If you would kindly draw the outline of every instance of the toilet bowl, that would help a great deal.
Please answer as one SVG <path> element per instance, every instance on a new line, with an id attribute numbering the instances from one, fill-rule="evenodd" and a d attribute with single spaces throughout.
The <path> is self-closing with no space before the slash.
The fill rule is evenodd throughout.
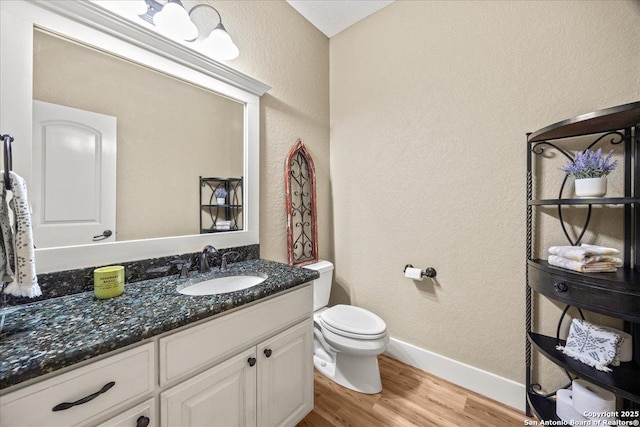
<path id="1" fill-rule="evenodd" d="M 389 342 L 385 323 L 379 316 L 363 308 L 347 305 L 337 305 L 327 309 L 330 292 L 333 266 L 329 261 L 322 261 L 304 267 L 320 272 L 320 278 L 314 281 L 314 365 L 318 371 L 340 385 L 361 393 L 374 394 L 382 390 L 377 356 L 385 351 Z"/>

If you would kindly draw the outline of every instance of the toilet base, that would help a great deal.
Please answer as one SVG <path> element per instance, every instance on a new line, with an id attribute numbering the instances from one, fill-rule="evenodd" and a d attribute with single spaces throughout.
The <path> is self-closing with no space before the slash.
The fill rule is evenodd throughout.
<path id="1" fill-rule="evenodd" d="M 382 385 L 379 370 L 377 356 L 354 356 L 338 352 L 331 354 L 332 361 L 325 357 L 320 357 L 327 355 L 318 355 L 314 354 L 314 366 L 319 372 L 338 384 L 355 391 L 366 394 L 374 394 L 379 393 L 382 389 Z"/>

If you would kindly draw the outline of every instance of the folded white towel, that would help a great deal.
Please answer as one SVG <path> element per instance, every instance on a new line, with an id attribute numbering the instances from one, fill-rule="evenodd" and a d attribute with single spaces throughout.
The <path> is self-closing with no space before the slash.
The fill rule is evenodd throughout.
<path id="1" fill-rule="evenodd" d="M 594 272 L 617 272 L 617 264 L 609 262 L 601 262 L 589 263 L 579 262 L 555 255 L 551 255 L 547 258 L 550 265 L 567 269 L 574 271 L 587 273 Z"/>
<path id="2" fill-rule="evenodd" d="M 0 276 L 3 282 L 11 282 L 5 289 L 5 293 L 17 296 L 24 296 L 32 298 L 41 295 L 41 290 L 38 284 L 35 266 L 35 258 L 30 211 L 25 180 L 16 174 L 10 171 L 11 188 L 12 198 L 7 202 L 8 196 L 4 181 L 4 172 L 0 170 L 0 185 L 2 189 L 2 196 L 0 202 L 0 241 Z M 13 224 L 11 223 L 9 210 L 13 218 Z"/>
<path id="3" fill-rule="evenodd" d="M 549 248 L 549 254 L 580 262 L 590 263 L 605 262 L 611 262 L 622 265 L 622 260 L 614 256 L 620 254 L 620 251 L 616 249 L 599 246 L 582 244 L 581 246 L 553 246 Z M 607 258 L 598 258 L 600 257 L 609 257 Z"/>

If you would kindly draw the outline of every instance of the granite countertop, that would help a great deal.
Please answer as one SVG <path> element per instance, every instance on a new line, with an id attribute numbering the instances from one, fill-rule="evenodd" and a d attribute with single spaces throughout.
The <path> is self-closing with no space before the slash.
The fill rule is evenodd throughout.
<path id="1" fill-rule="evenodd" d="M 0 338 L 0 389 L 5 388 L 73 364 L 141 341 L 168 331 L 287 290 L 317 278 L 319 274 L 315 271 L 266 260 L 253 260 L 229 264 L 229 272 L 223 273 L 217 268 L 212 268 L 211 272 L 192 274 L 190 279 L 178 279 L 176 275 L 126 284 L 124 294 L 113 299 L 99 300 L 90 292 L 50 299 L 9 309 Z M 189 296 L 178 293 L 176 288 L 187 280 L 194 281 L 230 275 L 264 273 L 268 278 L 260 284 L 245 290 L 225 294 L 202 296 Z"/>

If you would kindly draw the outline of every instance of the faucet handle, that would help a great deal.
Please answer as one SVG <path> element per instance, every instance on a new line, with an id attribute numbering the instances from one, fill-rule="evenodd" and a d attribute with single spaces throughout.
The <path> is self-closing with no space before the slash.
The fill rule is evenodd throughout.
<path id="1" fill-rule="evenodd" d="M 227 258 L 232 255 L 236 257 L 232 260 L 236 261 L 240 253 L 236 251 L 229 251 L 222 254 L 221 264 L 220 269 L 223 273 L 224 272 L 228 270 L 228 267 L 227 262 L 228 264 Z"/>
<path id="2" fill-rule="evenodd" d="M 171 263 L 176 265 L 176 266 L 180 271 L 179 278 L 189 278 L 189 269 L 191 265 L 191 262 L 181 259 L 175 259 L 177 260 L 172 260 L 170 261 Z"/>

